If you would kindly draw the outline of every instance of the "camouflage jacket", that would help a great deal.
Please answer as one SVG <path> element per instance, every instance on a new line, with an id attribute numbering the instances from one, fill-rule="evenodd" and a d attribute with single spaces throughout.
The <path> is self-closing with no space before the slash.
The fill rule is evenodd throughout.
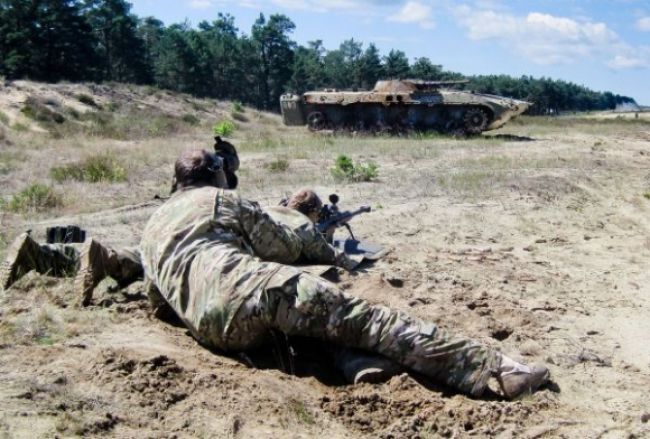
<path id="1" fill-rule="evenodd" d="M 177 192 L 152 215 L 144 230 L 141 245 L 141 253 L 146 277 L 157 287 L 163 297 L 199 339 L 200 326 L 209 322 L 226 328 L 242 302 L 253 294 L 268 287 L 275 287 L 298 275 L 301 271 L 286 265 L 297 261 L 303 250 L 303 240 L 288 226 L 276 222 L 254 202 L 241 199 L 236 192 L 209 187 L 200 187 Z M 331 257 L 315 255 L 319 259 Z"/>
<path id="2" fill-rule="evenodd" d="M 308 217 L 294 209 L 282 206 L 273 206 L 265 209 L 272 219 L 279 223 L 289 226 L 292 230 L 300 239 L 302 243 L 302 248 L 300 257 L 298 262 L 309 264 L 329 264 L 347 267 L 351 264 L 347 262 L 347 255 L 343 252 L 327 243 L 323 235 L 317 230 L 312 222 Z"/>

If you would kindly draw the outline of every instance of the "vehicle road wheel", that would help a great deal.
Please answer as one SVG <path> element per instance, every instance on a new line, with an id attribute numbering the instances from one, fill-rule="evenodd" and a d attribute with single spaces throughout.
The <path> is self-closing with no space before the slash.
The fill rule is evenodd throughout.
<path id="1" fill-rule="evenodd" d="M 325 128 L 326 124 L 326 120 L 325 116 L 322 112 L 316 111 L 309 114 L 307 120 L 309 130 L 314 131 L 319 131 Z"/>
<path id="2" fill-rule="evenodd" d="M 488 122 L 488 117 L 487 113 L 483 110 L 479 108 L 471 108 L 466 111 L 464 118 L 464 125 L 465 131 L 469 134 L 479 134 L 487 128 Z"/>

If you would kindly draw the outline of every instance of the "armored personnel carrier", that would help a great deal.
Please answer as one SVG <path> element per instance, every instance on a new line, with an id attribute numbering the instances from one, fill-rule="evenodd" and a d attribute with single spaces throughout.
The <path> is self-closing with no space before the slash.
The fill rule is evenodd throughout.
<path id="1" fill-rule="evenodd" d="M 286 125 L 307 125 L 311 131 L 332 130 L 339 130 L 400 133 L 410 130 L 421 131 L 435 130 L 440 132 L 461 135 L 472 135 L 502 127 L 510 119 L 524 112 L 532 103 L 499 96 L 456 90 L 449 87 L 466 81 L 383 80 L 377 82 L 373 90 L 356 92 L 331 90 L 307 92 L 302 95 L 290 94 L 282 95 L 280 99 L 283 120 Z"/>

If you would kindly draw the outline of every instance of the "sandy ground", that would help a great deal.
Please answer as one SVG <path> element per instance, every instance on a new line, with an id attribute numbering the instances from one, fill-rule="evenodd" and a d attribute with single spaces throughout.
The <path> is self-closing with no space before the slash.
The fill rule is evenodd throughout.
<path id="1" fill-rule="evenodd" d="M 391 151 L 391 140 L 381 139 L 381 154 L 364 147 L 363 153 L 381 166 L 378 182 L 339 185 L 329 180 L 315 186 L 323 195 L 337 190 L 346 208 L 369 202 L 375 211 L 354 220 L 356 235 L 393 249 L 386 257 L 351 274 L 339 273 L 337 283 L 349 293 L 403 310 L 479 340 L 527 362 L 544 362 L 551 368 L 553 384 L 522 401 L 509 402 L 490 392 L 485 399 L 471 399 L 406 372 L 378 385 L 345 385 L 328 370 L 294 376 L 276 369 L 249 368 L 250 358 L 209 351 L 196 344 L 183 327 L 152 318 L 140 282 L 123 291 L 113 291 L 110 281 L 100 284 L 93 306 L 77 310 L 71 281 L 30 273 L 0 297 L 0 435 L 7 437 L 233 437 L 430 438 L 434 437 L 615 438 L 650 437 L 650 317 L 650 125 L 624 124 L 604 127 L 590 124 L 571 130 L 564 127 L 511 125 L 499 133 L 531 137 L 451 142 L 435 139 L 413 141 L 413 153 L 402 152 L 410 141 L 402 139 Z M 5 217 L 11 239 L 22 227 L 40 233 L 47 224 L 79 222 L 98 238 L 118 246 L 134 241 L 155 204 L 143 198 L 140 207 L 52 218 Z M 250 184 L 243 192 L 270 205 L 286 187 Z M 242 151 L 242 163 L 262 163 L 277 157 L 278 151 Z M 317 160 L 297 160 L 291 164 L 293 172 L 309 172 L 322 164 Z M 295 361 L 313 364 L 298 351 Z"/>

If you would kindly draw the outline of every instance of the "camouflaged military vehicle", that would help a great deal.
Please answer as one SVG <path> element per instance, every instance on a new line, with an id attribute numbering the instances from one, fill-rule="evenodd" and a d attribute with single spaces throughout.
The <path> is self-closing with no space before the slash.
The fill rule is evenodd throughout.
<path id="1" fill-rule="evenodd" d="M 307 125 L 311 131 L 332 130 L 339 130 L 400 133 L 410 130 L 421 131 L 435 130 L 440 132 L 461 135 L 470 135 L 500 128 L 510 119 L 524 112 L 531 104 L 527 102 L 499 96 L 452 89 L 448 87 L 468 81 L 379 80 L 373 90 L 356 92 L 347 91 L 327 90 L 316 92 L 307 92 L 302 95 L 286 94 L 280 97 L 283 120 L 286 125 Z"/>

